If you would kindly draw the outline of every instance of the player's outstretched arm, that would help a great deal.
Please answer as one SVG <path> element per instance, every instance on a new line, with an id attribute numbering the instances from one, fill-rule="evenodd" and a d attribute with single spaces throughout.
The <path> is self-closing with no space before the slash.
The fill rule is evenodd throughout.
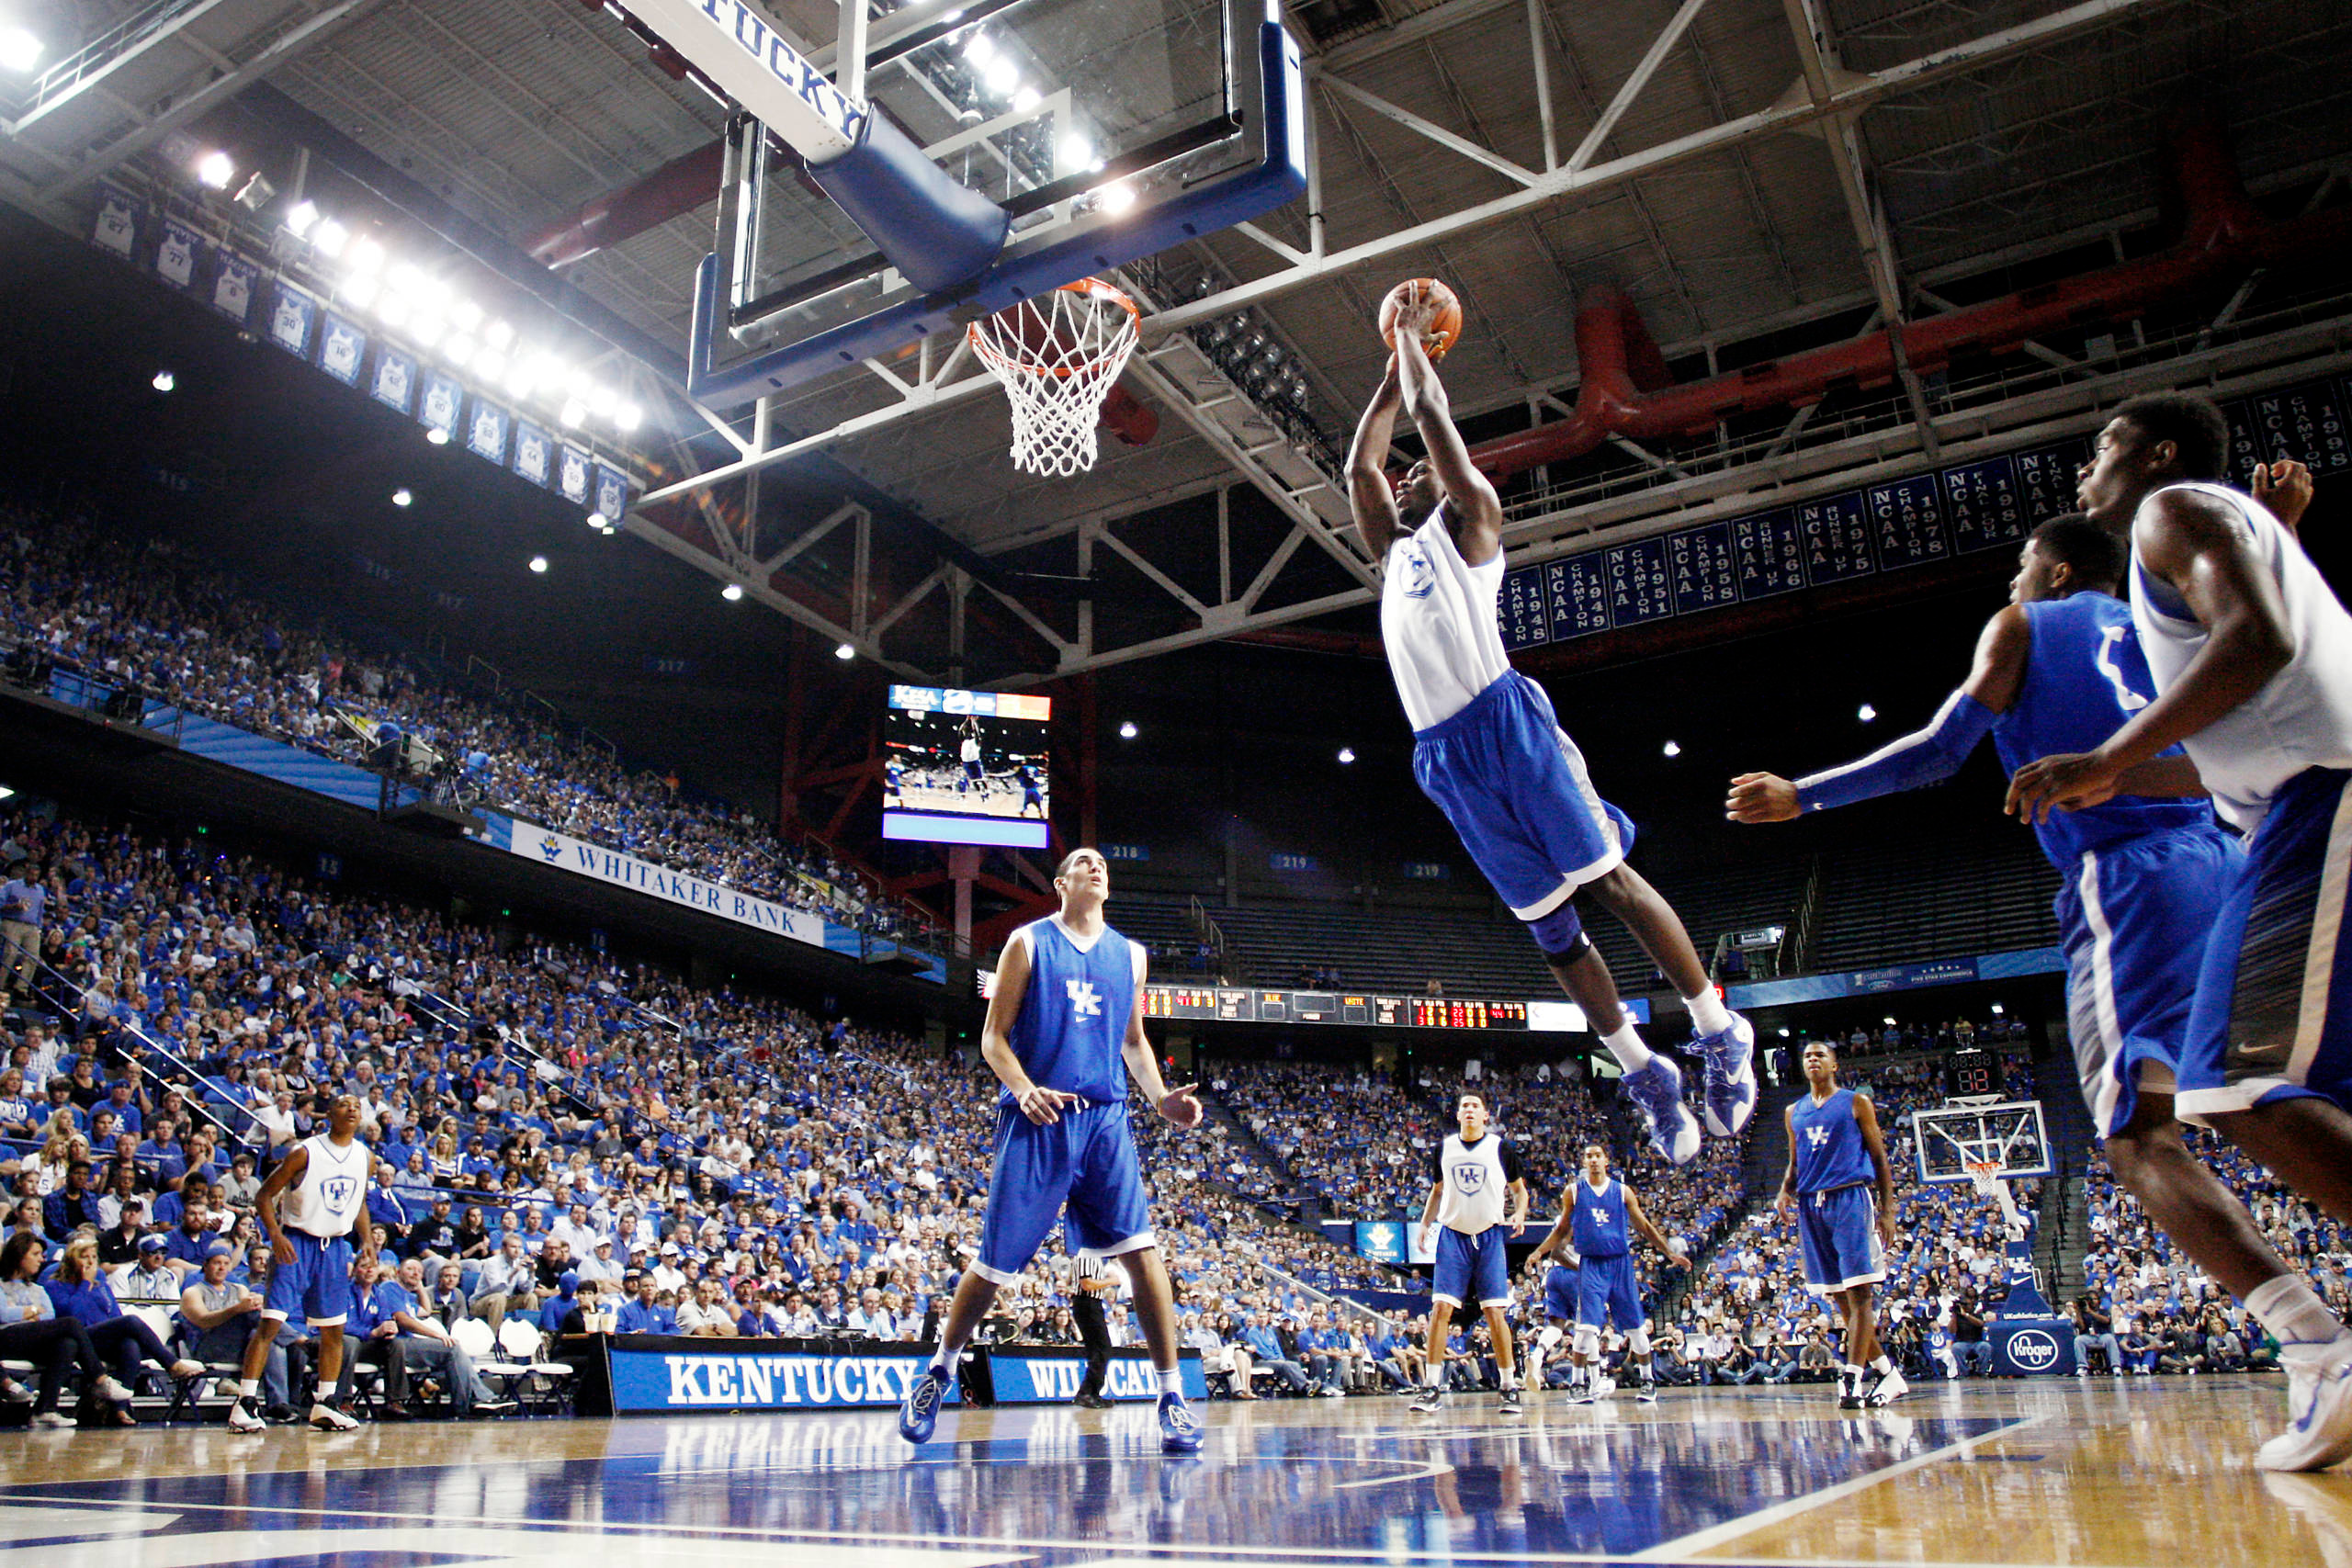
<path id="1" fill-rule="evenodd" d="M 1501 506 L 1491 482 L 1474 464 L 1450 414 L 1450 401 L 1420 341 L 1421 320 L 1406 321 L 1400 313 L 1395 355 L 1404 405 L 1422 438 L 1430 465 L 1454 514 L 1455 543 L 1465 565 L 1476 567 L 1490 561 L 1500 549 Z"/>
<path id="2" fill-rule="evenodd" d="M 2140 566 L 2174 588 L 2210 636 L 2176 682 L 2092 752 L 2045 757 L 2019 770 L 2012 780 L 2006 808 L 2032 821 L 2046 820 L 2051 808 L 2075 809 L 2112 797 L 2121 773 L 2206 728 L 2253 696 L 2293 658 L 2293 638 L 2277 585 L 2256 553 L 2254 537 L 2233 510 L 2202 494 L 2174 489 L 2149 497 L 2133 525 L 2133 545 Z"/>
<path id="3" fill-rule="evenodd" d="M 1398 513 L 1385 472 L 1395 422 L 1401 401 L 1397 360 L 1392 355 L 1385 371 L 1383 380 L 1361 419 L 1348 458 L 1351 507 L 1356 525 L 1368 553 L 1376 563 L 1383 560 L 1398 530 Z"/>
<path id="4" fill-rule="evenodd" d="M 1902 737 L 1862 759 L 1792 781 L 1767 773 L 1744 773 L 1735 778 L 1724 806 L 1728 820 L 1747 823 L 1784 821 L 1806 813 L 1939 783 L 1953 775 L 2018 696 L 2030 654 L 2030 622 L 2020 607 L 2007 606 L 1988 622 L 1980 637 L 1968 679 L 1949 696 L 1927 727 Z"/>

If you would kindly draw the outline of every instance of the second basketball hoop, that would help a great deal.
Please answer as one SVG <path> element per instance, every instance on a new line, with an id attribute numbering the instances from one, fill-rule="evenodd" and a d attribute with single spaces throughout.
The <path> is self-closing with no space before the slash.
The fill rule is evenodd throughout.
<path id="1" fill-rule="evenodd" d="M 1097 459 L 1099 410 L 1136 344 L 1140 315 L 1132 299 L 1105 282 L 1088 276 L 970 323 L 967 335 L 974 351 L 1006 390 L 1012 414 L 1012 457 L 1016 467 L 1039 475 L 1067 476 L 1091 469 Z"/>

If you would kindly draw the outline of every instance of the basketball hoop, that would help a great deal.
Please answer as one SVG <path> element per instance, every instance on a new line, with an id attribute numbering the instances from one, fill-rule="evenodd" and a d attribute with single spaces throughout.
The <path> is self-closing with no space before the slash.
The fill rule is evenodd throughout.
<path id="1" fill-rule="evenodd" d="M 1097 427 L 1100 408 L 1138 341 L 1140 314 L 1132 299 L 1108 284 L 1088 276 L 970 323 L 967 338 L 978 357 L 1007 391 L 1012 416 L 1012 457 L 1015 466 L 1035 474 L 1067 476 L 1092 468 L 1098 454 Z"/>
<path id="2" fill-rule="evenodd" d="M 2003 1167 L 1998 1159 L 1969 1159 L 1964 1162 L 1964 1168 L 1981 1196 L 1991 1196 Z"/>

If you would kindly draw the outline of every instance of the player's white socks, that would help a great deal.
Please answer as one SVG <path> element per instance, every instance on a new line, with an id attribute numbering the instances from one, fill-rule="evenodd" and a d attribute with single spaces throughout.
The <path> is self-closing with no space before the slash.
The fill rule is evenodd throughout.
<path id="1" fill-rule="evenodd" d="M 259 1390 L 259 1379 L 241 1379 L 239 1385 L 239 1398 L 243 1400 L 251 1400 L 257 1396 Z"/>
<path id="2" fill-rule="evenodd" d="M 2323 1343 L 2347 1336 L 2347 1330 L 2300 1275 L 2286 1272 L 2267 1281 L 2245 1297 L 2244 1305 L 2282 1342 L 2296 1341 Z"/>
<path id="3" fill-rule="evenodd" d="M 1499 1371 L 1500 1384 L 1501 1388 L 1506 1391 L 1517 1390 L 1521 1386 L 1518 1372 L 1514 1370 Z"/>
<path id="4" fill-rule="evenodd" d="M 1722 999 L 1710 987 L 1698 996 L 1683 998 L 1696 1033 L 1702 1035 L 1714 1034 L 1729 1027 L 1731 1020 L 1729 1012 Z"/>
<path id="5" fill-rule="evenodd" d="M 1893 1371 L 1893 1365 L 1889 1357 L 1883 1354 L 1871 1362 L 1868 1370 L 1882 1377 L 1891 1374 Z"/>
<path id="6" fill-rule="evenodd" d="M 1637 1072 L 1650 1065 L 1653 1055 L 1641 1039 L 1634 1024 L 1628 1018 L 1615 1032 L 1602 1036 L 1602 1042 L 1623 1071 L 1629 1073 Z"/>
<path id="7" fill-rule="evenodd" d="M 1159 1391 L 1162 1395 L 1177 1395 L 1181 1397 L 1183 1392 L 1181 1367 L 1158 1371 Z"/>

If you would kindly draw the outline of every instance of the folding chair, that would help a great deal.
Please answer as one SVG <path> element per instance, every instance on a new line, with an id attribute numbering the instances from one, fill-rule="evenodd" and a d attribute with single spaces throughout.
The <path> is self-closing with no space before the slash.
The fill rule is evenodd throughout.
<path id="1" fill-rule="evenodd" d="M 523 1317 L 510 1316 L 502 1325 L 498 1337 L 501 1347 L 514 1361 L 525 1364 L 527 1375 L 518 1386 L 517 1395 L 526 1412 L 536 1406 L 567 1416 L 571 1413 L 578 1368 L 568 1363 L 542 1359 L 545 1337 L 538 1325 Z"/>
<path id="2" fill-rule="evenodd" d="M 498 1340 L 485 1321 L 478 1318 L 461 1318 L 451 1326 L 452 1339 L 474 1362 L 475 1369 L 501 1400 L 516 1400 L 516 1385 L 531 1372 L 526 1361 L 502 1359 Z"/>

